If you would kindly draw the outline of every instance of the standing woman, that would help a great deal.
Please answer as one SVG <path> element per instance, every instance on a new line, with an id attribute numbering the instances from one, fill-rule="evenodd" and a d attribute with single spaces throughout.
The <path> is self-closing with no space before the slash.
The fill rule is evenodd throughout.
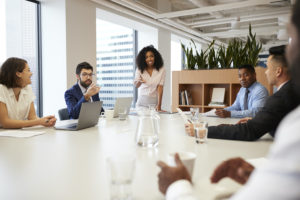
<path id="1" fill-rule="evenodd" d="M 26 61 L 22 59 L 16 58 L 8 58 L 3 64 L 0 70 L 0 127 L 7 128 L 17 128 L 28 127 L 38 125 L 42 125 L 47 127 L 54 126 L 56 121 L 55 116 L 49 116 L 41 118 L 37 117 L 33 101 L 35 97 L 29 84 L 31 84 L 31 78 L 32 74 Z"/>
<path id="2" fill-rule="evenodd" d="M 151 44 L 150 46 L 144 47 L 139 53 L 136 59 L 137 68 L 136 70 L 134 84 L 138 89 L 139 87 L 138 94 L 137 107 L 147 107 L 150 105 L 156 105 L 156 111 L 162 111 L 161 108 L 163 92 L 163 87 L 165 79 L 166 74 L 165 69 L 163 66 L 163 60 L 161 55 Z"/>

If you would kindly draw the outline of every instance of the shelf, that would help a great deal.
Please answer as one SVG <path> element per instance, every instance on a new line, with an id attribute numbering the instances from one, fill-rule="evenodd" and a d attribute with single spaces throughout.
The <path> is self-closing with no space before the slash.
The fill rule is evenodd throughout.
<path id="1" fill-rule="evenodd" d="M 239 91 L 241 87 L 238 77 L 238 69 L 218 69 L 214 70 L 194 70 L 172 71 L 172 112 L 177 112 L 176 108 L 179 107 L 183 110 L 189 110 L 190 107 L 198 107 L 200 112 L 206 112 L 212 109 L 217 108 L 224 108 L 226 107 L 210 106 L 207 105 L 211 102 L 213 88 L 225 88 L 224 104 L 229 106 L 233 104 Z M 255 67 L 256 73 L 257 81 L 266 87 L 270 95 L 273 93 L 273 87 L 268 84 L 265 74 L 266 69 L 259 67 Z M 189 95 L 190 93 L 189 102 L 190 105 L 179 105 L 179 101 L 183 97 L 179 95 L 181 92 L 186 90 Z"/>

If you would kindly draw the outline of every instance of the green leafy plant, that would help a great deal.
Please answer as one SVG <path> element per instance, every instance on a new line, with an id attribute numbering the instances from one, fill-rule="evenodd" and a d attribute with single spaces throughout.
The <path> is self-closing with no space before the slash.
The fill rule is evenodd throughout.
<path id="1" fill-rule="evenodd" d="M 212 46 L 209 50 L 208 56 L 207 60 L 208 60 L 209 69 L 213 69 L 218 68 L 218 63 L 219 57 L 217 53 L 216 53 L 214 48 Z"/>
<path id="2" fill-rule="evenodd" d="M 185 47 L 185 45 L 181 43 L 181 46 L 184 51 L 184 52 L 186 56 L 186 65 L 185 63 L 186 69 L 193 70 L 197 69 L 195 68 L 196 62 L 196 56 L 195 58 L 194 53 L 192 47 L 188 48 L 189 47 Z"/>
<path id="3" fill-rule="evenodd" d="M 227 50 L 224 45 L 221 45 L 218 51 L 218 55 L 219 55 L 218 59 L 219 65 L 220 63 L 221 68 L 230 68 L 232 61 L 233 53 L 231 43 L 229 43 L 228 48 L 227 46 Z"/>
<path id="4" fill-rule="evenodd" d="M 246 53 L 247 49 L 246 46 L 244 46 L 243 42 L 235 38 L 231 41 L 230 41 L 233 54 L 232 53 L 232 58 L 233 68 L 238 68 L 238 67 L 247 63 L 246 58 Z"/>
<path id="5" fill-rule="evenodd" d="M 199 69 L 207 69 L 208 67 L 207 59 L 208 55 L 207 53 L 209 49 L 213 46 L 215 41 L 213 40 L 207 49 L 204 52 L 201 48 L 200 53 L 196 50 L 196 61 L 198 68 Z M 196 49 L 196 46 L 193 40 L 191 41 L 193 42 L 195 49 Z"/>
<path id="6" fill-rule="evenodd" d="M 256 66 L 258 62 L 259 52 L 260 52 L 262 48 L 262 44 L 261 43 L 256 41 L 256 34 L 253 35 L 252 33 L 251 24 L 249 26 L 249 35 L 247 37 L 247 41 L 245 45 L 247 49 L 246 56 L 246 60 L 247 64 L 249 64 L 253 66 Z"/>

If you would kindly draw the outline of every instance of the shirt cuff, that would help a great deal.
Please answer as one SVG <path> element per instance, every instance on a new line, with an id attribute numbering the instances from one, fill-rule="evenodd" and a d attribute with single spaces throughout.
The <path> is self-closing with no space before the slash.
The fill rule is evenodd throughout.
<path id="1" fill-rule="evenodd" d="M 169 186 L 166 193 L 166 200 L 187 200 L 194 200 L 196 199 L 193 194 L 193 189 L 192 185 L 189 181 L 185 180 L 178 180 Z"/>

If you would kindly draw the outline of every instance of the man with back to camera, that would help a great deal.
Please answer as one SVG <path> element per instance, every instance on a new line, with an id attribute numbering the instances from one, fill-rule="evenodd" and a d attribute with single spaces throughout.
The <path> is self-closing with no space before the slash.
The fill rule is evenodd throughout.
<path id="1" fill-rule="evenodd" d="M 99 95 L 100 87 L 96 85 L 96 84 L 92 82 L 92 77 L 94 76 L 93 72 L 93 68 L 90 64 L 86 62 L 82 62 L 77 65 L 76 69 L 76 73 L 77 83 L 65 92 L 65 99 L 67 106 L 70 118 L 73 119 L 78 119 L 81 107 L 82 102 L 100 101 Z M 103 108 L 101 108 L 101 112 L 104 112 Z"/>
<path id="2" fill-rule="evenodd" d="M 231 106 L 224 109 L 217 109 L 215 113 L 218 116 L 223 118 L 230 117 L 239 118 L 250 117 L 254 117 L 259 110 L 263 107 L 268 96 L 268 92 L 266 88 L 262 85 L 256 81 L 256 75 L 254 67 L 250 65 L 243 65 L 239 67 L 238 74 L 241 86 L 242 86 L 239 91 L 236 98 L 235 102 Z"/>
<path id="3" fill-rule="evenodd" d="M 246 200 L 261 199 L 265 200 L 282 199 L 289 200 L 300 199 L 300 192 L 299 188 L 300 182 L 300 136 L 299 132 L 300 126 L 300 108 L 299 106 L 287 115 L 280 125 L 277 131 L 277 135 L 268 155 L 268 161 L 264 165 L 253 172 L 249 180 L 244 178 L 240 179 L 241 184 L 246 181 L 248 183 L 230 199 L 239 199 Z M 166 200 L 189 200 L 196 199 L 192 192 L 191 179 L 186 169 L 177 154 L 175 154 L 177 167 L 170 167 L 160 161 L 158 163 L 162 170 L 159 174 L 159 190 L 166 195 Z M 300 102 L 300 52 L 299 48 L 300 44 L 300 0 L 296 0 L 291 18 L 291 22 L 288 27 L 288 31 L 290 36 L 290 43 L 288 46 L 286 55 L 293 84 L 293 88 L 296 95 L 294 97 Z M 243 164 L 234 171 L 229 170 L 234 166 L 228 163 L 218 167 L 217 171 L 222 172 L 216 178 L 216 170 L 210 180 L 217 183 L 219 179 L 227 176 L 232 177 L 231 173 L 235 173 L 234 177 L 237 175 L 243 178 L 243 175 L 238 175 L 242 168 L 248 168 L 245 173 L 248 173 L 251 166 L 243 166 Z"/>
<path id="4" fill-rule="evenodd" d="M 212 126 L 208 128 L 208 136 L 209 138 L 238 140 L 251 141 L 259 139 L 260 137 L 269 132 L 274 138 L 275 132 L 281 120 L 292 110 L 297 107 L 298 103 L 297 99 L 293 97 L 297 96 L 296 95 L 293 88 L 288 70 L 287 63 L 285 56 L 285 46 L 284 45 L 273 47 L 269 49 L 269 56 L 267 62 L 267 69 L 265 73 L 269 83 L 277 88 L 277 92 L 273 95 L 268 98 L 264 107 L 257 114 L 253 119 L 248 121 L 245 123 L 239 123 L 235 125 L 228 125 Z M 192 126 L 188 124 L 185 124 L 187 135 L 194 136 L 194 130 Z"/>

